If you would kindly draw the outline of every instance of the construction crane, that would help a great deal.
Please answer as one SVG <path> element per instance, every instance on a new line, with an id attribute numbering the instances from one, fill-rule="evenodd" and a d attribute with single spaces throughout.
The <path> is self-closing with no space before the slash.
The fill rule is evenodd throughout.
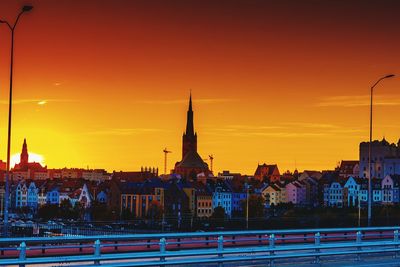
<path id="1" fill-rule="evenodd" d="M 165 156 L 164 161 L 164 175 L 168 174 L 167 173 L 167 155 L 168 153 L 172 153 L 172 151 L 168 151 L 166 147 L 163 151 Z"/>
<path id="2" fill-rule="evenodd" d="M 212 173 L 213 171 L 213 164 L 214 156 L 213 155 L 209 155 L 210 163 L 210 167 Z"/>

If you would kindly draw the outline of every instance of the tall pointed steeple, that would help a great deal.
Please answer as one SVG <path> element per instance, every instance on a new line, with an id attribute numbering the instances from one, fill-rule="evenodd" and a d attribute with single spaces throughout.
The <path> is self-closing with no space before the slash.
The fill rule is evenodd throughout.
<path id="1" fill-rule="evenodd" d="M 193 117 L 192 100 L 191 92 L 190 91 L 189 106 L 187 113 L 187 119 L 186 132 L 186 136 L 194 136 L 194 128 Z"/>
<path id="2" fill-rule="evenodd" d="M 192 96 L 190 91 L 189 103 L 189 107 L 187 113 L 187 119 L 186 130 L 184 134 L 183 135 L 182 158 L 184 158 L 187 153 L 191 151 L 197 152 L 197 135 L 194 130 L 193 114 L 192 101 Z"/>
<path id="3" fill-rule="evenodd" d="M 24 138 L 24 142 L 22 147 L 22 151 L 20 155 L 20 163 L 21 165 L 25 165 L 28 164 L 29 160 L 29 156 L 27 147 L 26 138 Z"/>

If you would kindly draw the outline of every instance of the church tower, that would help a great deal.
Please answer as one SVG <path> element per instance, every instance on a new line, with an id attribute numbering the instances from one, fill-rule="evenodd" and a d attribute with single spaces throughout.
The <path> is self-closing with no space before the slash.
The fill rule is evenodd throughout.
<path id="1" fill-rule="evenodd" d="M 190 93 L 189 104 L 189 108 L 187 112 L 187 118 L 186 131 L 183 135 L 182 155 L 182 159 L 185 157 L 188 152 L 192 151 L 197 152 L 197 133 L 194 132 L 193 114 L 192 103 L 192 98 Z"/>
<path id="2" fill-rule="evenodd" d="M 189 103 L 189 107 L 187 113 L 187 117 L 186 130 L 183 135 L 182 141 L 182 161 L 175 163 L 174 173 L 179 175 L 183 178 L 191 180 L 197 180 L 197 175 L 202 173 L 204 177 L 208 177 L 210 173 L 207 162 L 205 163 L 197 151 L 197 134 L 194 130 L 193 115 L 192 98 L 190 93 Z"/>
<path id="3" fill-rule="evenodd" d="M 22 147 L 22 151 L 20 155 L 20 163 L 23 167 L 23 165 L 27 165 L 29 161 L 28 149 L 27 148 L 26 138 L 25 137 L 24 142 Z"/>

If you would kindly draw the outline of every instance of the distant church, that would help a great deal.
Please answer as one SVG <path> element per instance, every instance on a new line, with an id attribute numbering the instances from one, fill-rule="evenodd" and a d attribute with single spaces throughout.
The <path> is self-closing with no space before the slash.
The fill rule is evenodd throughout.
<path id="1" fill-rule="evenodd" d="M 26 140 L 25 138 L 23 143 L 22 150 L 22 151 L 20 155 L 20 162 L 13 167 L 12 170 L 13 176 L 12 176 L 14 180 L 31 179 L 42 179 L 46 177 L 47 177 L 47 166 L 43 167 L 39 162 L 29 162 L 29 156 L 27 144 Z"/>
<path id="2" fill-rule="evenodd" d="M 187 118 L 186 131 L 183 135 L 182 150 L 182 160 L 176 163 L 175 166 L 174 173 L 179 175 L 183 178 L 190 180 L 196 180 L 198 174 L 204 174 L 207 178 L 211 173 L 207 163 L 205 163 L 197 151 L 197 134 L 194 130 L 193 116 L 192 103 L 192 98 L 190 93 L 189 104 L 189 108 L 187 112 Z"/>

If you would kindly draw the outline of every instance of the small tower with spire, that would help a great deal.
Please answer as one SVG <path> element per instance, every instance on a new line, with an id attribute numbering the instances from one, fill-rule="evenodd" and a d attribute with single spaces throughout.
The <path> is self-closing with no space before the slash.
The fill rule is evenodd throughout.
<path id="1" fill-rule="evenodd" d="M 28 164 L 29 160 L 29 156 L 27 147 L 26 138 L 24 138 L 24 142 L 22 147 L 22 151 L 20 155 L 20 164 L 23 166 Z"/>

